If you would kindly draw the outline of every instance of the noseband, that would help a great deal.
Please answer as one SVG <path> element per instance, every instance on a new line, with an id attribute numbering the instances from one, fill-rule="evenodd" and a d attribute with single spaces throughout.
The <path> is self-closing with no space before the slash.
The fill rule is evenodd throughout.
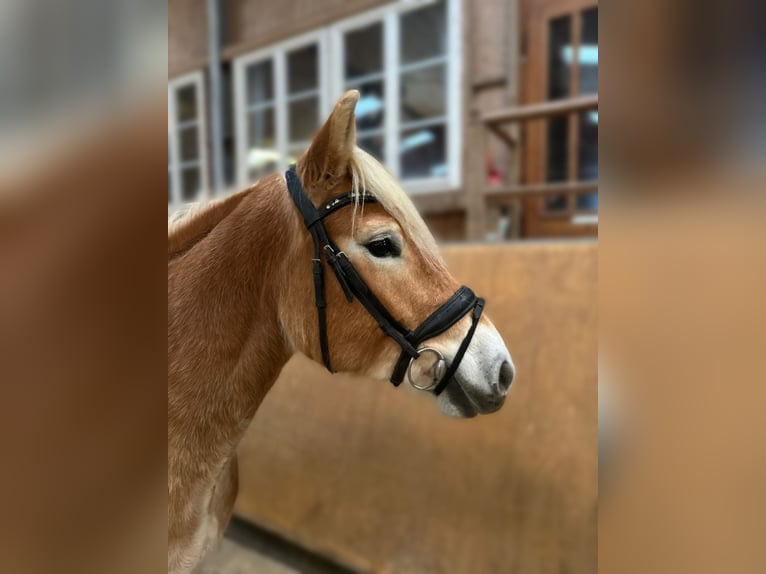
<path id="1" fill-rule="evenodd" d="M 484 300 L 477 297 L 468 287 L 463 286 L 448 300 L 413 330 L 406 329 L 393 317 L 382 303 L 378 300 L 347 257 L 329 237 L 322 220 L 332 213 L 357 201 L 365 203 L 376 203 L 377 199 L 365 193 L 356 198 L 349 192 L 337 196 L 317 208 L 311 202 L 303 187 L 294 164 L 285 173 L 288 190 L 306 225 L 314 243 L 313 272 L 321 351 L 325 367 L 332 373 L 327 332 L 323 258 L 333 271 L 348 302 L 352 302 L 355 297 L 376 321 L 385 334 L 391 338 L 401 347 L 402 351 L 390 379 L 393 386 L 399 386 L 413 361 L 425 352 L 432 352 L 438 357 L 433 372 L 442 371 L 446 361 L 440 352 L 430 347 L 418 348 L 422 343 L 447 331 L 464 316 L 472 311 L 472 322 L 453 360 L 439 381 L 427 386 L 417 386 L 410 375 L 409 380 L 419 390 L 432 390 L 437 396 L 445 389 L 455 374 L 467 350 L 475 331 L 484 306 Z"/>

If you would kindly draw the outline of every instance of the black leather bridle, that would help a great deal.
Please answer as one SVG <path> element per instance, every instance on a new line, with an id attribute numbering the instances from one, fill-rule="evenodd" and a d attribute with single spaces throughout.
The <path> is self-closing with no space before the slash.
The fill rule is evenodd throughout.
<path id="1" fill-rule="evenodd" d="M 355 297 L 377 322 L 381 329 L 401 347 L 402 351 L 390 379 L 394 386 L 400 385 L 412 361 L 420 356 L 421 352 L 428 350 L 436 353 L 443 366 L 446 362 L 440 352 L 430 348 L 417 348 L 425 341 L 442 334 L 458 322 L 463 316 L 472 311 L 472 322 L 455 356 L 439 381 L 426 387 L 418 386 L 410 379 L 414 386 L 421 390 L 432 390 L 437 396 L 445 389 L 455 374 L 469 346 L 484 308 L 484 299 L 477 297 L 468 287 L 463 286 L 447 301 L 412 331 L 402 326 L 375 296 L 347 257 L 329 237 L 322 220 L 332 213 L 357 201 L 367 203 L 378 202 L 373 196 L 365 193 L 356 198 L 350 191 L 329 200 L 318 208 L 313 205 L 303 187 L 294 164 L 285 173 L 288 190 L 306 225 L 314 243 L 313 272 L 321 351 L 325 367 L 332 373 L 327 333 L 326 306 L 322 257 L 333 271 L 349 303 Z"/>

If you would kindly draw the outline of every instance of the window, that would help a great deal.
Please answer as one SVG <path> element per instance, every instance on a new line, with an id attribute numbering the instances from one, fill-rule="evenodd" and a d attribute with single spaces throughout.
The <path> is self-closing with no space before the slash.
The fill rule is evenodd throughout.
<path id="1" fill-rule="evenodd" d="M 274 88 L 274 67 L 272 59 L 254 63 L 247 70 L 246 136 L 243 161 L 249 180 L 254 180 L 265 174 L 275 170 L 278 164 L 279 154 L 276 144 L 276 104 Z"/>
<path id="2" fill-rule="evenodd" d="M 548 24 L 548 99 L 552 100 L 598 93 L 598 9 L 594 7 L 576 13 L 563 15 L 550 20 Z M 546 181 L 551 182 L 574 181 L 596 181 L 598 177 L 598 111 L 588 111 L 575 115 L 552 118 L 547 121 L 546 154 Z M 551 196 L 545 200 L 544 209 L 548 214 L 568 214 L 572 212 L 597 212 L 598 196 L 595 191 L 570 197 L 566 195 Z"/>
<path id="3" fill-rule="evenodd" d="M 382 161 L 386 161 L 385 130 L 385 83 L 383 22 L 374 23 L 343 33 L 344 81 L 343 90 L 358 89 L 362 95 L 356 109 L 357 125 L 357 137 L 358 145 Z"/>
<path id="4" fill-rule="evenodd" d="M 598 8 L 592 8 L 581 13 L 581 43 L 579 47 L 579 65 L 580 69 L 579 88 L 579 95 L 594 94 L 598 93 Z M 598 180 L 598 111 L 591 111 L 580 114 L 579 123 L 578 177 L 582 180 Z M 596 211 L 598 206 L 598 195 L 594 193 L 582 194 L 577 197 L 577 209 L 585 211 Z"/>
<path id="5" fill-rule="evenodd" d="M 204 118 L 205 112 L 202 73 L 199 72 L 173 80 L 168 83 L 168 205 L 173 206 L 202 199 L 207 189 L 207 168 L 206 164 Z"/>
<path id="6" fill-rule="evenodd" d="M 356 111 L 358 145 L 377 157 L 413 192 L 459 188 L 461 174 L 460 51 L 459 0 L 436 1 L 400 2 L 343 21 L 308 35 L 238 59 L 235 63 L 235 71 L 240 183 L 245 185 L 267 173 L 285 168 L 301 154 L 341 93 L 348 89 L 357 89 L 362 93 Z"/>
<path id="7" fill-rule="evenodd" d="M 315 131 L 319 125 L 321 113 L 320 106 L 319 70 L 318 44 L 313 44 L 287 53 L 287 98 L 288 146 L 288 160 L 291 164 L 308 148 Z"/>
<path id="8" fill-rule="evenodd" d="M 432 6 L 404 14 L 401 18 L 400 31 L 399 66 L 398 72 L 400 87 L 399 118 L 399 139 L 400 175 L 404 180 L 420 177 L 439 177 L 447 174 L 447 122 L 446 79 L 447 75 L 446 24 L 445 4 L 441 2 Z"/>
<path id="9" fill-rule="evenodd" d="M 240 184 L 245 185 L 277 170 L 284 169 L 298 158 L 308 146 L 326 111 L 326 74 L 321 73 L 325 41 L 321 34 L 313 33 L 235 60 L 235 107 L 237 118 L 238 177 Z"/>

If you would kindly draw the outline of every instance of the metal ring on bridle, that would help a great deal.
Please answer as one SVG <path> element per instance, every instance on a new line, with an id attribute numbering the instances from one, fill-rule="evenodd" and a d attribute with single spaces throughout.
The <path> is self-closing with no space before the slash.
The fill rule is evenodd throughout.
<path id="1" fill-rule="evenodd" d="M 419 356 L 411 359 L 407 371 L 408 379 L 412 387 L 418 390 L 425 391 L 429 391 L 437 386 L 445 372 L 446 372 L 447 364 L 445 357 L 439 350 L 431 347 L 423 347 L 418 350 Z M 433 382 L 428 385 L 419 385 L 413 380 L 412 369 L 416 360 L 426 352 L 432 352 L 436 357 L 436 361 L 434 364 L 434 372 L 435 376 Z"/>

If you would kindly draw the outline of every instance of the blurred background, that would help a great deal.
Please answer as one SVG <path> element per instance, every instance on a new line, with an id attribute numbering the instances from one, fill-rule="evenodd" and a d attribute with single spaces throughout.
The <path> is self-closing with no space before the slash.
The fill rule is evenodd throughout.
<path id="1" fill-rule="evenodd" d="M 345 89 L 358 89 L 362 94 L 356 110 L 358 144 L 378 158 L 402 183 L 442 246 L 451 272 L 488 300 L 488 313 L 504 337 L 519 372 L 505 407 L 497 414 L 473 420 L 451 420 L 439 414 L 430 397 L 340 375 L 329 377 L 320 366 L 295 356 L 263 404 L 240 448 L 240 491 L 235 518 L 221 552 L 211 557 L 199 572 L 554 573 L 588 573 L 596 570 L 598 463 L 596 305 L 598 206 L 598 6 L 595 0 L 310 0 L 170 0 L 168 4 L 168 214 L 187 203 L 224 196 L 296 161 Z"/>
<path id="2" fill-rule="evenodd" d="M 283 170 L 302 153 L 344 89 L 359 89 L 362 94 L 356 113 L 359 145 L 379 158 L 403 183 L 439 240 L 596 237 L 598 216 L 598 3 L 586 0 L 502 0 L 296 1 L 169 1 L 168 120 L 168 210 L 182 203 L 220 195 L 246 186 L 268 172 Z"/>
<path id="3" fill-rule="evenodd" d="M 265 401 L 241 448 L 242 492 L 223 550 L 203 567 L 209 572 L 594 572 L 596 563 L 596 445 L 599 441 L 598 566 L 604 573 L 764 572 L 766 449 L 763 386 L 766 150 L 766 3 L 757 1 L 661 0 L 610 3 L 595 16 L 595 3 L 473 0 L 443 2 L 303 1 L 6 0 L 0 3 L 0 453 L 0 572 L 95 573 L 166 572 L 166 216 L 186 201 L 222 196 L 294 158 L 343 88 L 359 85 L 365 95 L 358 111 L 360 141 L 397 174 L 440 240 L 453 273 L 483 296 L 516 361 L 518 375 L 502 412 L 470 421 L 446 420 L 427 397 L 341 376 L 329 378 L 318 367 L 296 357 Z M 608 193 L 596 195 L 595 127 L 601 132 L 599 177 Z M 598 434 L 596 430 L 596 321 L 600 366 Z M 598 308 L 596 304 L 596 220 L 598 224 Z"/>

